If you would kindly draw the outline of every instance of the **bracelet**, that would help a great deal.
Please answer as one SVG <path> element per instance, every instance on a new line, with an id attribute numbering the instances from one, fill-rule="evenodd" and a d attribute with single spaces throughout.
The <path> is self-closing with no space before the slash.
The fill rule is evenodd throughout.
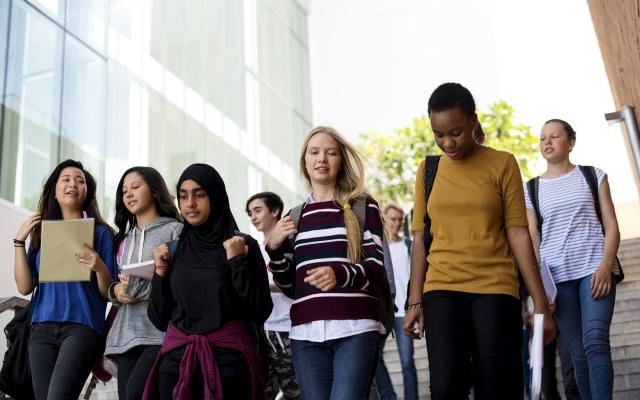
<path id="1" fill-rule="evenodd" d="M 25 246 L 24 244 L 20 245 L 16 244 L 14 244 L 14 247 L 17 248 L 24 248 Z"/>
<path id="2" fill-rule="evenodd" d="M 14 246 L 16 245 L 20 245 L 24 246 L 26 243 L 27 242 L 23 240 L 19 240 L 14 238 L 13 241 Z"/>
<path id="3" fill-rule="evenodd" d="M 114 303 L 116 303 L 112 300 L 116 300 L 117 302 L 117 297 L 115 293 L 115 286 L 120 282 L 112 282 L 109 287 L 108 289 L 108 293 L 111 298 L 110 300 Z"/>
<path id="4" fill-rule="evenodd" d="M 407 306 L 407 310 L 409 310 L 417 308 L 422 308 L 422 303 L 420 302 L 418 303 L 410 304 Z"/>
<path id="5" fill-rule="evenodd" d="M 169 268 L 169 266 L 167 265 L 161 265 L 159 266 L 154 264 L 154 273 L 159 270 L 159 271 L 163 271 Z"/>

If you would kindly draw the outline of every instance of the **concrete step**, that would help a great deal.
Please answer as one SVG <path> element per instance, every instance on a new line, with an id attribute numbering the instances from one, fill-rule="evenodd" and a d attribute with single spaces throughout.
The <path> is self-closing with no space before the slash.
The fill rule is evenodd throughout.
<path id="1" fill-rule="evenodd" d="M 637 264 L 638 260 L 640 260 L 640 246 L 638 247 L 627 247 L 623 249 L 619 249 L 617 256 L 625 267 L 628 264 L 630 268 Z"/>
<path id="2" fill-rule="evenodd" d="M 640 373 L 626 374 L 620 374 L 616 371 L 614 379 L 614 398 L 617 399 L 617 396 L 615 392 L 622 391 L 635 391 L 636 395 L 635 399 L 639 399 L 638 395 L 640 394 Z"/>
<path id="3" fill-rule="evenodd" d="M 616 297 L 616 302 L 614 312 L 630 311 L 633 310 L 639 311 L 639 319 L 640 317 L 640 296 L 629 299 L 625 299 L 621 300 Z"/>
<path id="4" fill-rule="evenodd" d="M 616 360 L 614 364 L 614 370 L 616 375 L 627 375 L 640 374 L 640 358 L 637 357 L 633 358 Z M 638 383 L 640 389 L 640 380 Z"/>
<path id="5" fill-rule="evenodd" d="M 615 318 L 615 312 L 614 315 L 614 319 L 610 329 L 610 335 L 617 335 L 626 333 L 631 332 L 640 332 L 640 321 L 636 320 L 628 321 L 617 321 Z"/>
<path id="6" fill-rule="evenodd" d="M 638 257 L 628 258 L 630 257 L 619 257 L 619 259 L 623 267 L 623 271 L 624 271 L 626 276 L 629 273 L 637 273 L 637 272 L 640 268 L 640 258 Z"/>
<path id="7" fill-rule="evenodd" d="M 614 361 L 614 363 L 620 360 L 639 359 L 640 357 L 640 340 L 636 339 L 635 344 L 633 341 L 632 343 L 619 346 L 612 346 L 612 358 Z"/>
<path id="8" fill-rule="evenodd" d="M 626 300 L 633 299 L 637 299 L 640 295 L 640 290 L 627 290 L 621 291 L 623 290 L 617 290 L 620 289 L 624 286 L 624 282 L 617 288 L 616 297 L 616 301 Z"/>
<path id="9" fill-rule="evenodd" d="M 640 257 L 640 246 L 632 247 L 634 246 L 620 246 L 617 253 L 618 257 L 619 258 L 623 259 L 621 258 L 631 259 Z"/>
<path id="10" fill-rule="evenodd" d="M 613 397 L 614 400 L 638 400 L 640 397 L 640 391 L 636 389 L 630 389 L 632 390 L 616 391 L 614 392 Z"/>
<path id="11" fill-rule="evenodd" d="M 610 343 L 612 348 L 624 346 L 631 345 L 640 345 L 640 330 L 636 331 L 623 331 L 623 333 L 613 334 L 610 335 Z"/>
<path id="12" fill-rule="evenodd" d="M 612 323 L 625 322 L 637 320 L 640 320 L 640 310 L 635 309 L 633 310 L 618 311 L 614 309 L 614 313 Z"/>
<path id="13" fill-rule="evenodd" d="M 624 240 L 620 242 L 619 251 L 622 250 L 626 250 L 632 248 L 636 248 L 640 247 L 640 238 L 632 238 L 634 239 L 630 239 Z"/>
<path id="14" fill-rule="evenodd" d="M 632 293 L 636 296 L 632 296 L 631 298 L 640 296 L 640 281 L 627 281 L 626 278 L 623 282 L 616 287 L 616 298 L 618 294 L 622 294 L 628 292 L 634 292 Z"/>
<path id="15" fill-rule="evenodd" d="M 618 255 L 618 258 L 623 259 L 636 259 L 640 258 L 640 245 L 639 245 L 635 247 L 631 246 L 619 247 L 617 255 Z"/>
<path id="16" fill-rule="evenodd" d="M 635 282 L 640 281 L 640 269 L 635 269 L 631 271 L 627 271 L 626 268 L 623 270 L 625 274 L 625 277 L 623 281 L 620 285 L 622 285 L 631 282 Z"/>
<path id="17" fill-rule="evenodd" d="M 617 287 L 615 311 L 611 329 L 611 342 L 615 376 L 614 385 L 614 399 L 621 400 L 640 399 L 640 239 L 622 241 L 618 254 L 625 273 L 625 280 Z"/>

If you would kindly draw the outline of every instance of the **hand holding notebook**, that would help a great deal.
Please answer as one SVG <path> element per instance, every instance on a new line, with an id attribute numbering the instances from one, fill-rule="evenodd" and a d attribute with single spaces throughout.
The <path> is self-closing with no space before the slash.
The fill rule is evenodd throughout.
<path id="1" fill-rule="evenodd" d="M 151 260 L 141 262 L 129 264 L 121 266 L 122 271 L 123 275 L 136 276 L 146 280 L 152 280 L 154 272 L 154 262 L 155 261 Z"/>

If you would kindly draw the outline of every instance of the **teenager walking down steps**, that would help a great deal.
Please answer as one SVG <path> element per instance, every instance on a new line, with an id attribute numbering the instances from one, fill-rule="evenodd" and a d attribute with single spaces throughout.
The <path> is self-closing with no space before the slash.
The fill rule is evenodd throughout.
<path id="1" fill-rule="evenodd" d="M 527 184 L 525 196 L 529 221 L 529 228 L 538 257 L 546 262 L 557 288 L 555 319 L 569 349 L 574 367 L 576 383 L 582 400 L 611 399 L 613 390 L 613 368 L 609 335 L 616 297 L 616 277 L 621 277 L 621 268 L 616 258 L 620 237 L 615 211 L 606 174 L 598 168 L 573 165 L 569 156 L 576 143 L 576 133 L 568 122 L 553 118 L 544 124 L 540 138 L 540 151 L 547 163 L 547 169 L 543 175 Z"/>
<path id="2" fill-rule="evenodd" d="M 480 145 L 475 137 L 478 121 L 474 100 L 470 92 L 459 83 L 446 83 L 439 86 L 430 96 L 427 109 L 436 143 L 445 155 L 440 158 L 428 204 L 425 195 L 425 162 L 419 166 L 414 199 L 413 238 L 409 302 L 404 322 L 404 331 L 411 336 L 418 339 L 425 333 L 429 360 L 431 399 L 467 399 L 473 386 L 475 400 L 520 399 L 523 393 L 520 353 L 522 331 L 518 290 L 518 270 L 522 276 L 535 304 L 535 312 L 545 314 L 545 340 L 550 341 L 555 335 L 555 327 L 541 280 L 527 225 L 523 188 L 518 165 L 513 155 Z M 425 237 L 433 238 L 430 246 L 425 246 Z"/>
<path id="3" fill-rule="evenodd" d="M 383 325 L 380 321 L 380 301 L 376 290 L 386 277 L 383 261 L 382 243 L 383 231 L 378 203 L 364 193 L 364 166 L 357 151 L 332 128 L 318 127 L 311 131 L 304 142 L 300 159 L 300 170 L 311 192 L 302 208 L 297 227 L 289 214 L 280 220 L 267 242 L 267 251 L 271 260 L 270 267 L 275 282 L 283 292 L 294 299 L 290 314 L 292 325 L 290 333 L 295 368 L 302 396 L 306 400 L 360 400 L 368 397 L 373 377 Z M 366 214 L 362 230 L 351 205 L 358 201 L 365 201 Z"/>
<path id="4" fill-rule="evenodd" d="M 117 262 L 121 269 L 125 265 L 153 260 L 153 250 L 159 245 L 177 239 L 183 225 L 177 221 L 179 214 L 163 178 L 158 171 L 150 167 L 137 166 L 130 168 L 123 173 L 116 191 L 116 206 L 115 223 L 118 228 L 114 248 L 121 249 Z M 151 289 L 151 281 L 137 276 L 129 276 L 121 272 L 119 279 L 110 286 L 109 299 L 114 306 L 118 307 L 118 312 L 106 340 L 105 356 L 117 362 L 117 373 L 118 395 L 120 400 L 138 400 L 142 398 L 147 378 L 164 338 L 164 332 L 159 331 L 148 318 L 147 310 Z"/>
<path id="5" fill-rule="evenodd" d="M 162 245 L 154 250 L 155 273 L 152 283 L 151 299 L 148 309 L 149 318 L 159 330 L 167 332 L 155 364 L 151 371 L 145 390 L 144 399 L 217 399 L 223 396 L 227 399 L 264 399 L 264 390 L 261 372 L 262 366 L 256 349 L 257 327 L 265 322 L 272 309 L 265 265 L 257 242 L 252 238 L 239 232 L 229 206 L 229 201 L 223 180 L 214 168 L 205 164 L 193 164 L 184 171 L 177 183 L 178 203 L 184 219 L 184 227 L 176 244 Z"/>
<path id="6" fill-rule="evenodd" d="M 80 162 L 67 159 L 56 167 L 45 182 L 38 206 L 38 213 L 27 219 L 19 229 L 14 240 L 15 251 L 14 274 L 18 291 L 25 296 L 33 292 L 29 354 L 34 393 L 38 400 L 64 400 L 78 398 L 100 350 L 100 342 L 104 329 L 107 292 L 116 275 L 113 245 L 114 233 L 100 215 L 96 197 L 96 181 Z M 83 250 L 75 254 L 75 259 L 81 266 L 90 270 L 90 280 L 86 282 L 39 282 L 41 258 L 42 238 L 41 220 L 81 220 L 84 216 L 95 219 L 93 249 L 86 244 Z M 30 249 L 25 253 L 25 242 L 30 235 Z"/>

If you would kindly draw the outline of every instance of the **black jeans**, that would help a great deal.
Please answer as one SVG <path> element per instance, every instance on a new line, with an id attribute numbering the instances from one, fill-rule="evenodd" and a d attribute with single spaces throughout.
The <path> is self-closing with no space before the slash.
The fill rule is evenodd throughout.
<path id="1" fill-rule="evenodd" d="M 31 328 L 29 347 L 29 355 L 32 378 L 35 395 L 38 400 L 65 400 L 78 398 L 98 355 L 100 338 L 97 332 L 85 325 L 70 323 L 34 323 Z"/>
<path id="2" fill-rule="evenodd" d="M 146 346 L 137 346 L 122 354 L 117 355 L 116 358 L 118 369 L 117 381 L 118 385 L 118 394 L 120 400 L 137 400 L 142 398 L 147 378 L 155 360 L 160 347 L 159 345 L 150 345 Z"/>
<path id="3" fill-rule="evenodd" d="M 423 295 L 423 308 L 429 364 L 431 397 L 434 400 L 447 399 L 467 399 L 472 385 L 476 400 L 504 400 L 522 399 L 523 393 L 521 356 L 522 331 L 519 299 L 508 295 L 477 294 L 438 290 L 428 292 Z"/>

